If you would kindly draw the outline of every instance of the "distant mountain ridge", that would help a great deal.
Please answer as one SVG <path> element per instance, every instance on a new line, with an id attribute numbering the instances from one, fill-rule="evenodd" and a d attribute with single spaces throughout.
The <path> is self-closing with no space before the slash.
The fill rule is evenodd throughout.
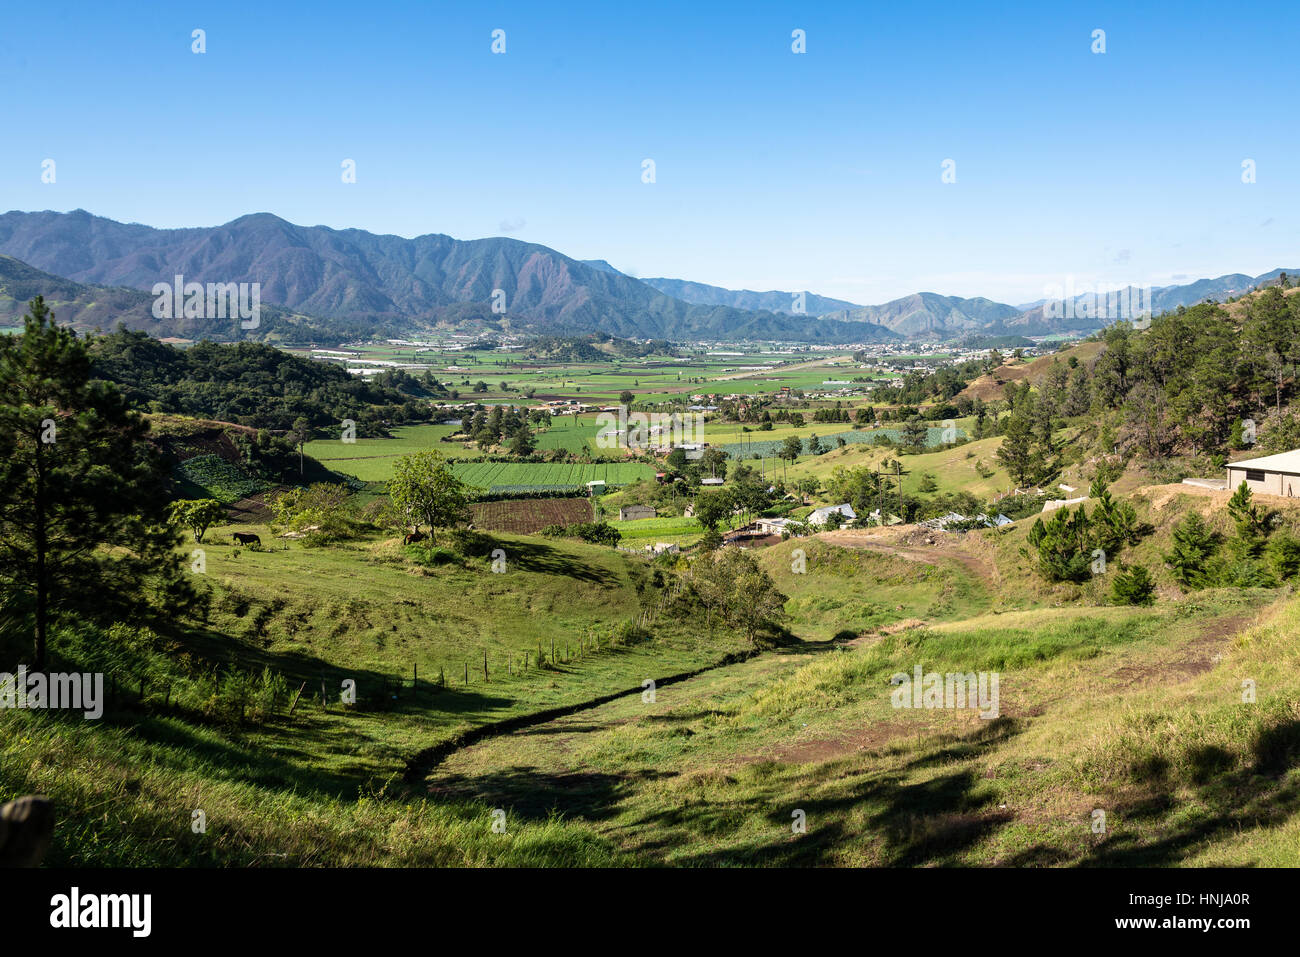
<path id="1" fill-rule="evenodd" d="M 0 322 L 17 325 L 32 298 L 43 295 L 60 320 L 88 329 L 104 323 L 106 329 L 120 321 L 134 329 L 149 329 L 150 325 L 156 326 L 151 313 L 153 297 L 133 289 L 92 286 L 47 273 L 9 256 L 0 255 Z M 168 330 L 156 334 L 169 335 Z"/>
<path id="2" fill-rule="evenodd" d="M 161 230 L 136 224 L 123 224 L 79 210 L 70 213 L 13 211 L 0 216 L 0 251 L 48 272 L 84 283 L 126 286 L 145 291 L 180 274 L 188 282 L 259 282 L 262 301 L 324 319 L 380 324 L 412 331 L 445 323 L 477 322 L 492 327 L 553 333 L 600 332 L 627 337 L 682 339 L 738 338 L 838 342 L 890 341 L 895 335 L 882 327 L 825 322 L 768 312 L 684 303 L 615 270 L 594 267 L 539 245 L 506 238 L 463 241 L 433 233 L 409 239 L 357 230 L 298 226 L 267 213 L 250 214 L 218 227 Z M 504 293 L 504 314 L 493 310 L 496 289 Z"/>
<path id="3" fill-rule="evenodd" d="M 983 298 L 968 299 L 921 292 L 880 305 L 860 307 L 841 313 L 832 313 L 827 317 L 850 321 L 878 323 L 905 337 L 919 338 L 955 335 L 971 331 L 986 331 L 999 328 L 1001 324 L 1021 314 L 1015 307 Z"/>
<path id="4" fill-rule="evenodd" d="M 330 334 L 347 338 L 370 333 L 373 329 L 332 325 L 327 330 L 318 320 L 291 312 L 273 304 L 262 304 L 258 322 L 266 324 L 263 331 L 251 334 L 238 330 L 238 318 L 216 319 L 178 315 L 174 318 L 158 319 L 152 314 L 156 298 L 150 293 L 125 287 L 81 283 L 43 271 L 12 257 L 0 253 L 0 324 L 19 325 L 30 301 L 37 296 L 43 296 L 60 324 L 68 324 L 85 331 L 95 330 L 110 332 L 121 326 L 134 331 L 143 331 L 158 338 L 176 337 L 194 339 L 230 340 L 244 338 L 264 338 L 291 341 L 309 341 Z M 263 334 L 273 329 L 278 330 L 271 336 Z"/>
<path id="5" fill-rule="evenodd" d="M 981 297 L 967 298 L 920 292 L 878 305 L 862 306 L 809 293 L 805 293 L 806 314 L 825 320 L 875 323 L 907 339 L 955 338 L 972 334 L 1036 336 L 1074 332 L 1089 332 L 1126 315 L 1106 315 L 1085 292 L 1049 303 L 1045 299 L 1018 307 Z M 1149 304 L 1153 315 L 1212 299 L 1219 300 L 1240 296 L 1263 283 L 1275 282 L 1283 271 L 1295 275 L 1297 270 L 1275 269 L 1255 277 L 1237 273 L 1185 284 L 1142 290 L 1131 287 L 1118 291 L 1119 298 L 1138 307 Z M 729 289 L 676 279 L 652 278 L 642 281 L 686 302 L 720 304 L 746 309 L 762 309 L 793 314 L 793 293 L 776 291 L 762 293 Z"/>
<path id="6" fill-rule="evenodd" d="M 758 292 L 747 290 L 733 290 L 692 281 L 664 278 L 648 278 L 641 281 L 666 294 L 690 303 L 706 305 L 720 305 L 749 310 L 763 310 L 791 315 L 818 317 L 834 312 L 861 309 L 857 304 L 818 295 L 807 291 L 803 292 L 802 312 L 795 310 L 797 292 L 774 291 Z"/>
<path id="7" fill-rule="evenodd" d="M 266 212 L 246 215 L 220 226 L 164 230 L 118 222 L 78 210 L 69 213 L 11 211 L 0 216 L 0 252 L 12 258 L 1 271 L 26 290 L 45 284 L 62 305 L 63 318 L 82 325 L 113 324 L 116 318 L 159 335 L 223 336 L 224 327 L 208 327 L 204 321 L 157 321 L 141 311 L 146 301 L 131 298 L 181 274 L 187 282 L 260 283 L 265 322 L 255 337 L 286 342 L 413 334 L 448 327 L 566 335 L 596 332 L 628 338 L 692 340 L 780 340 L 829 343 L 876 343 L 911 339 L 948 340 L 977 334 L 1031 336 L 1092 331 L 1114 320 L 1085 308 L 1087 296 L 1023 308 L 989 300 L 920 292 L 882 304 L 864 306 L 805 292 L 805 314 L 795 313 L 794 292 L 735 290 L 672 278 L 636 279 L 602 260 L 579 261 L 540 245 L 502 237 L 463 241 L 438 233 L 408 239 L 358 230 L 295 225 Z M 1234 274 L 1151 290 L 1153 312 L 1241 294 L 1261 283 L 1275 281 L 1281 269 L 1256 277 Z M 23 276 L 18 265 L 40 274 Z"/>

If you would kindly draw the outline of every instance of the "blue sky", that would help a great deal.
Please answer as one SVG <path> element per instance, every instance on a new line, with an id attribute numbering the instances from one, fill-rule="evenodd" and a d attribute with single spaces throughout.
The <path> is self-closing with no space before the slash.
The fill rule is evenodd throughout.
<path id="1" fill-rule="evenodd" d="M 576 258 L 603 258 L 633 275 L 681 277 L 735 288 L 803 289 L 870 304 L 919 290 L 1023 303 L 1066 279 L 1160 285 L 1207 276 L 1300 266 L 1300 163 L 1292 9 L 1282 4 L 1127 3 L 963 4 L 323 2 L 311 3 L 61 3 L 9 5 L 0 42 L 7 142 L 0 154 L 0 209 L 75 209 L 161 227 L 220 224 L 248 212 L 269 211 L 294 222 L 399 234 L 444 233 L 463 239 L 503 235 L 548 245 Z M 206 30 L 207 53 L 191 52 L 191 30 Z M 342 160 L 356 160 L 357 183 L 341 183 Z M 491 53 L 492 30 L 506 30 L 506 54 Z M 806 30 L 807 53 L 791 52 L 793 29 Z M 1106 53 L 1091 53 L 1093 30 L 1105 29 Z M 41 183 L 41 163 L 56 161 L 56 183 Z M 943 160 L 955 160 L 956 183 L 941 183 Z M 655 161 L 656 183 L 642 183 L 642 160 Z M 1257 182 L 1241 182 L 1245 159 L 1256 161 Z"/>

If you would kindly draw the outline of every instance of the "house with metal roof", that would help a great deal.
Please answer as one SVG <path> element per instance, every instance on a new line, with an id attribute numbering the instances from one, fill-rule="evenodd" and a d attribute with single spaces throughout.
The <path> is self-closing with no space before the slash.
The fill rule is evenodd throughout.
<path id="1" fill-rule="evenodd" d="M 832 515 L 840 515 L 837 525 L 847 520 L 853 520 L 857 518 L 856 514 L 851 504 L 845 503 L 840 505 L 823 507 L 813 510 L 805 520 L 810 525 L 825 525 Z"/>
<path id="2" fill-rule="evenodd" d="M 1227 486 L 1229 490 L 1236 489 L 1244 481 L 1252 492 L 1290 497 L 1300 494 L 1300 449 L 1287 452 L 1229 463 L 1227 467 Z"/>

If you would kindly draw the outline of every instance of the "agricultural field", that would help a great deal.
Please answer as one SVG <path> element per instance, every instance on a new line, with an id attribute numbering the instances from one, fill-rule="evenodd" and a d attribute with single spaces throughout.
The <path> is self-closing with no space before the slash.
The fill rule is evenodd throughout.
<path id="1" fill-rule="evenodd" d="M 536 440 L 538 449 L 564 449 L 577 453 L 587 452 L 598 456 L 623 457 L 624 453 L 616 448 L 603 449 L 598 446 L 596 440 L 599 431 L 597 415 L 558 415 L 552 417 L 550 427 L 537 433 Z"/>
<path id="2" fill-rule="evenodd" d="M 469 463 L 453 463 L 452 471 L 460 481 L 491 494 L 504 494 L 519 492 L 585 490 L 587 482 L 601 480 L 611 488 L 654 477 L 655 469 L 641 463 L 594 463 L 590 464 L 486 462 Z"/>
<path id="3" fill-rule="evenodd" d="M 675 517 L 669 516 L 627 521 L 609 520 L 610 524 L 620 532 L 624 539 L 643 538 L 655 538 L 659 540 L 676 540 L 686 536 L 697 536 L 704 530 L 696 518 Z"/>
<path id="4" fill-rule="evenodd" d="M 417 376 L 428 370 L 445 386 L 460 393 L 460 398 L 486 402 L 525 402 L 525 393 L 532 393 L 535 399 L 570 398 L 599 403 L 613 402 L 625 388 L 648 400 L 675 398 L 715 383 L 725 383 L 725 392 L 762 393 L 788 386 L 794 389 L 817 389 L 826 378 L 839 378 L 857 367 L 844 357 L 812 353 L 776 353 L 760 350 L 736 356 L 654 356 L 639 358 L 612 356 L 609 361 L 560 362 L 529 358 L 525 350 L 461 351 L 375 343 L 341 345 L 332 351 L 352 357 L 354 366 L 392 364 L 406 367 Z M 485 392 L 471 391 L 480 380 L 488 386 Z M 294 350 L 306 356 L 311 350 Z"/>
<path id="5" fill-rule="evenodd" d="M 188 458 L 177 465 L 174 471 L 182 486 L 196 497 L 212 498 L 227 505 L 271 488 L 271 483 L 248 475 L 244 470 L 215 454 L 205 454 Z"/>
<path id="6" fill-rule="evenodd" d="M 901 441 L 902 430 L 892 428 L 853 430 L 843 430 L 843 424 L 820 423 L 787 431 L 786 435 L 797 435 L 805 445 L 805 452 L 812 436 L 816 435 L 823 449 L 835 449 L 838 445 L 838 440 L 842 438 L 846 445 L 873 444 L 878 436 L 883 435 L 895 442 Z M 776 455 L 784 446 L 784 438 L 772 438 L 750 439 L 754 434 L 766 436 L 771 433 L 751 433 L 739 442 L 719 445 L 732 459 L 746 459 L 756 455 L 763 457 Z M 932 448 L 945 442 L 944 429 L 930 426 L 927 430 L 926 444 Z M 966 435 L 961 429 L 955 429 L 955 436 L 949 438 L 962 438 Z M 822 431 L 818 431 L 817 425 L 822 425 Z M 829 428 L 837 431 L 825 431 Z"/>
<path id="7" fill-rule="evenodd" d="M 567 525 L 593 521 L 593 506 L 590 498 L 535 498 L 474 503 L 472 507 L 472 521 L 475 528 L 524 535 L 533 534 L 550 525 Z"/>
<path id="8" fill-rule="evenodd" d="M 426 424 L 394 428 L 392 438 L 372 438 L 358 437 L 352 442 L 345 442 L 340 439 L 316 439 L 305 444 L 304 451 L 327 467 L 354 476 L 363 481 L 385 481 L 391 477 L 393 463 L 402 456 L 431 447 L 448 458 L 462 458 L 482 454 L 476 449 L 465 448 L 461 443 L 439 441 L 457 431 L 458 426 L 447 424 Z"/>

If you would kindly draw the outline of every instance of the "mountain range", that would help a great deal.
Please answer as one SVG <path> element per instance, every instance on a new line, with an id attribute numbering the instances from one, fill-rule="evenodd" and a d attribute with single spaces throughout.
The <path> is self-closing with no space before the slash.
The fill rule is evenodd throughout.
<path id="1" fill-rule="evenodd" d="M 605 333 L 624 337 L 687 340 L 781 340 L 833 343 L 865 343 L 915 339 L 952 339 L 973 334 L 1039 335 L 1093 329 L 1105 324 L 1090 316 L 1054 315 L 1040 303 L 1026 309 L 981 298 L 961 298 L 922 292 L 871 307 L 803 292 L 804 315 L 796 312 L 793 292 L 735 290 L 669 278 L 637 279 L 600 260 L 579 261 L 542 245 L 501 237 L 467 241 L 436 233 L 408 238 L 350 229 L 295 225 L 268 213 L 250 214 L 216 227 L 165 229 L 119 222 L 78 210 L 69 213 L 11 211 L 0 216 L 0 255 L 0 296 L 0 319 L 37 289 L 59 304 L 59 318 L 85 327 L 124 324 L 160 335 L 224 337 L 226 327 L 203 319 L 156 320 L 150 311 L 153 284 L 183 276 L 186 282 L 259 283 L 264 318 L 255 337 L 278 341 L 319 341 L 376 335 L 407 335 L 440 328 L 559 334 Z M 1279 269 L 1256 278 L 1237 274 L 1152 291 L 1155 311 L 1238 294 L 1277 276 Z"/>
<path id="2" fill-rule="evenodd" d="M 298 226 L 266 213 L 247 215 L 218 227 L 162 230 L 136 224 L 124 224 L 79 210 L 72 212 L 10 212 L 0 216 L 0 252 L 51 274 L 87 284 L 148 290 L 181 274 L 186 282 L 260 283 L 261 302 L 280 305 L 300 317 L 409 333 L 439 326 L 477 324 L 490 328 L 553 333 L 601 332 L 625 337 L 681 339 L 781 339 L 834 342 L 876 342 L 896 338 L 889 330 L 870 324 L 821 322 L 769 312 L 683 302 L 618 272 L 596 268 L 539 245 L 506 238 L 461 241 L 436 233 L 410 239 L 361 231 Z M 283 323 L 263 323 L 264 337 L 301 338 L 288 314 Z M 493 312 L 495 289 L 504 294 L 504 313 Z"/>

